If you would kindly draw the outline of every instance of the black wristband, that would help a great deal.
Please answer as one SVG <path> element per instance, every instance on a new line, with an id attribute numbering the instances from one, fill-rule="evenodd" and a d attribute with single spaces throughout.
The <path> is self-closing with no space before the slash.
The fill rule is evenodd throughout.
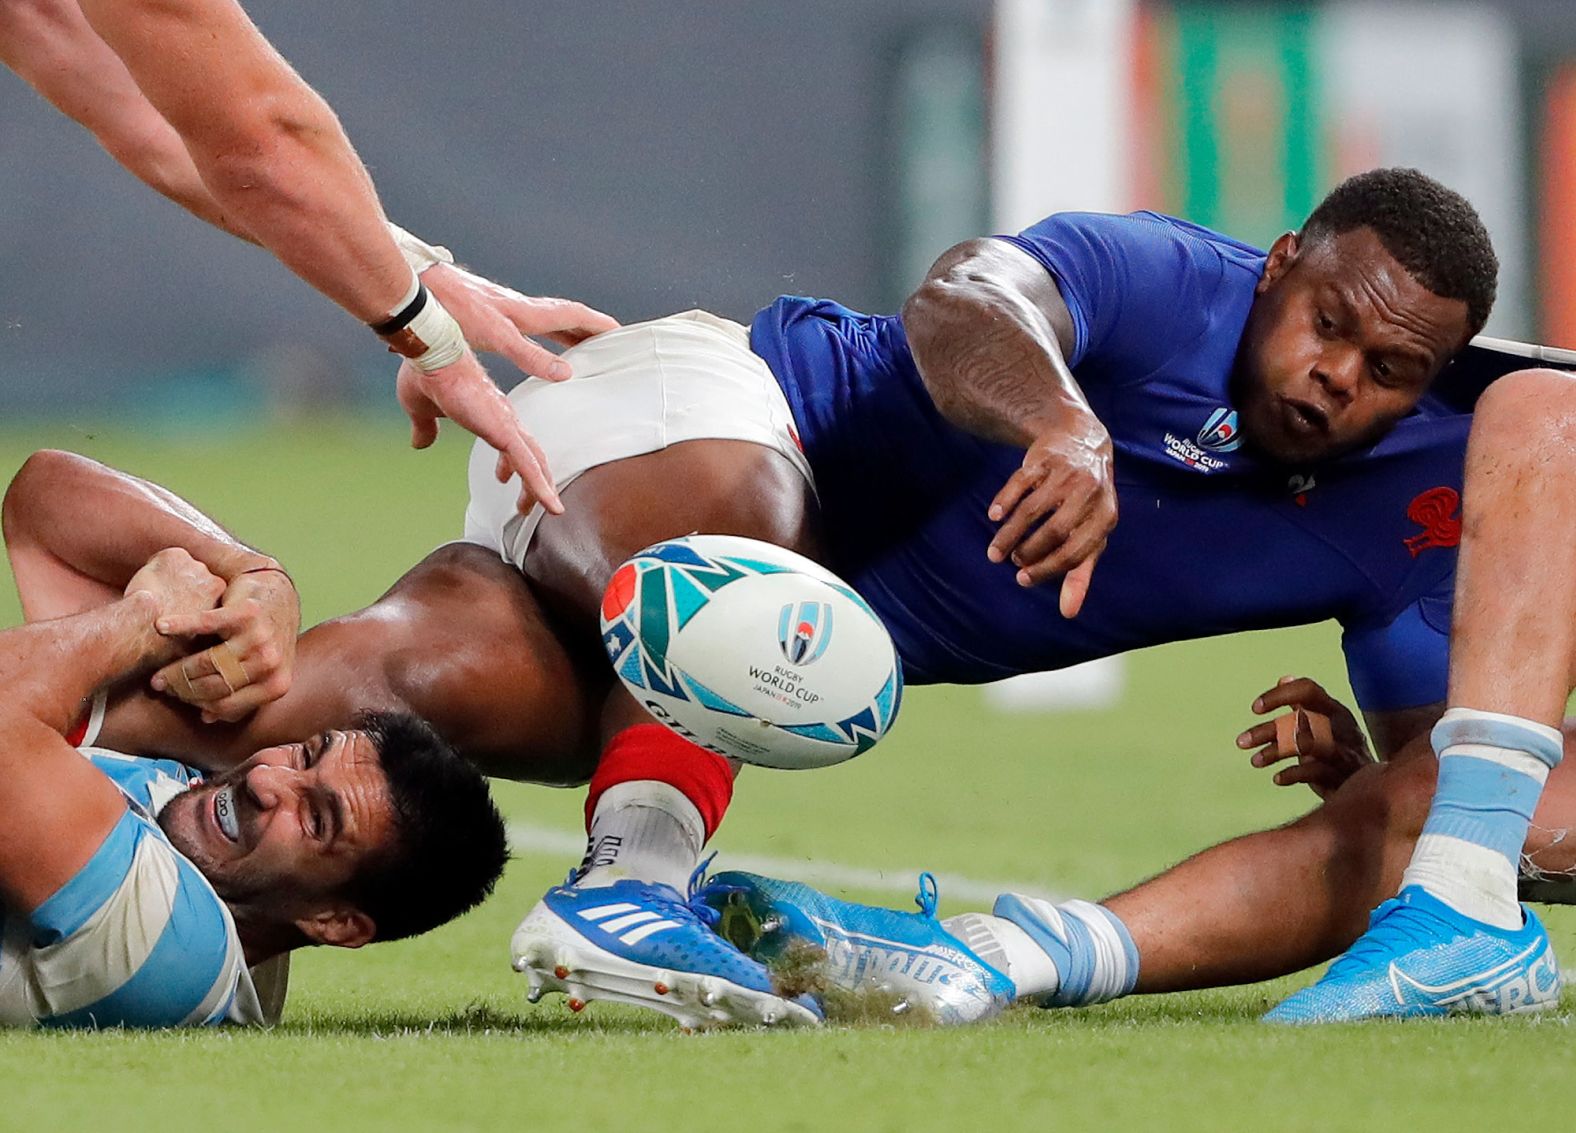
<path id="1" fill-rule="evenodd" d="M 250 567 L 237 572 L 235 580 L 248 573 L 276 572 L 280 573 L 294 589 L 295 584 L 292 577 L 286 569 L 280 565 L 271 565 Z"/>
<path id="2" fill-rule="evenodd" d="M 409 326 L 427 305 L 429 298 L 429 291 L 419 280 L 415 297 L 403 308 L 382 322 L 371 324 L 371 328 L 378 336 L 388 338 Z"/>

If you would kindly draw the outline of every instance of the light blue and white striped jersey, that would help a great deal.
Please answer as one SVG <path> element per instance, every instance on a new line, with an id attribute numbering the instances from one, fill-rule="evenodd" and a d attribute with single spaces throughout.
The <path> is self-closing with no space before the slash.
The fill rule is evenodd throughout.
<path id="1" fill-rule="evenodd" d="M 87 746 L 81 752 L 121 790 L 128 807 L 89 862 L 28 917 L 0 912 L 0 1025 L 64 1027 L 156 1027 L 263 1022 L 235 925 L 227 907 L 193 863 L 175 850 L 155 820 L 160 809 L 197 779 L 195 771 L 175 762 L 134 757 Z"/>

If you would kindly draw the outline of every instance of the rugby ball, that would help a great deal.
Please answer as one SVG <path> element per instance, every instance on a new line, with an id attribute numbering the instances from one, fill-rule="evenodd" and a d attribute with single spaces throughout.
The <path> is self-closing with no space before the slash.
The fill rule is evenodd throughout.
<path id="1" fill-rule="evenodd" d="M 661 542 L 639 552 L 616 569 L 603 596 L 600 623 L 607 654 L 622 684 L 655 718 L 702 747 L 758 766 L 806 770 L 834 764 L 867 751 L 888 732 L 901 702 L 902 674 L 892 641 L 880 619 L 853 589 L 819 564 L 776 545 L 741 537 L 700 534 Z"/>

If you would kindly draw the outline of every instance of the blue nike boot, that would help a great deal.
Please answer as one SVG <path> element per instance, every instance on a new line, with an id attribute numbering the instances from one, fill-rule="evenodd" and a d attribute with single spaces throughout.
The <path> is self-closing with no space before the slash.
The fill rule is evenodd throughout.
<path id="1" fill-rule="evenodd" d="M 1438 1016 L 1456 1013 L 1507 1015 L 1547 1010 L 1558 1005 L 1563 980 L 1548 935 L 1535 915 L 1523 907 L 1524 921 L 1518 929 L 1504 930 L 1463 916 L 1419 886 L 1409 886 L 1373 912 L 1367 932 L 1313 985 L 1289 997 L 1263 1017 L 1267 1022 L 1297 1024 Z"/>

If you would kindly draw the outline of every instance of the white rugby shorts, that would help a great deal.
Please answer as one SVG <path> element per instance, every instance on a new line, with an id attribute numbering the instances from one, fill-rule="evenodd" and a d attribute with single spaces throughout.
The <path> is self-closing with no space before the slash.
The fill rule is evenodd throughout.
<path id="1" fill-rule="evenodd" d="M 601 464 L 651 453 L 684 441 L 710 439 L 751 441 L 782 453 L 814 487 L 810 467 L 799 446 L 787 400 L 765 362 L 750 350 L 748 328 L 699 309 L 603 333 L 564 352 L 575 376 L 558 384 L 530 377 L 508 395 L 524 425 L 545 452 L 556 487 L 561 491 L 581 474 Z M 500 485 L 493 474 L 498 452 L 478 440 L 471 455 L 464 541 L 489 547 L 519 567 L 545 510 L 538 505 L 525 515 L 517 513 L 518 477 Z"/>

